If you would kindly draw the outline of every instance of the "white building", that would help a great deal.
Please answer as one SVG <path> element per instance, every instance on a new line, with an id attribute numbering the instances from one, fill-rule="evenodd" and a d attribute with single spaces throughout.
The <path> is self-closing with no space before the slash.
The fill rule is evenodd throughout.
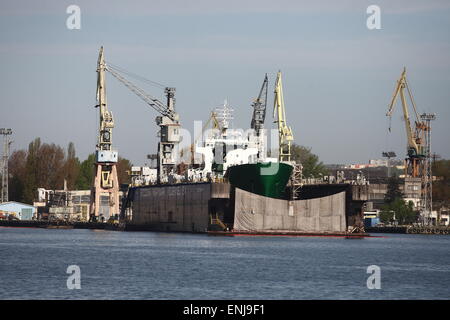
<path id="1" fill-rule="evenodd" d="M 10 202 L 5 202 L 0 204 L 0 212 L 1 216 L 6 217 L 6 218 L 10 216 L 14 217 L 20 220 L 31 220 L 35 217 L 36 209 L 35 207 L 31 205 L 13 201 L 8 201 Z"/>

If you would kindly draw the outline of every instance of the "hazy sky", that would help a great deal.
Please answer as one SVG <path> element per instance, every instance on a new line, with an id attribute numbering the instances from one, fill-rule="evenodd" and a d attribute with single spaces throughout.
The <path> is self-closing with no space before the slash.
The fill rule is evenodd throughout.
<path id="1" fill-rule="evenodd" d="M 395 151 L 400 159 L 406 155 L 405 129 L 401 117 L 401 106 L 397 105 L 392 121 L 392 133 L 388 134 L 388 120 L 385 115 L 395 85 L 404 65 L 420 112 L 435 112 L 438 118 L 433 124 L 432 150 L 446 159 L 450 157 L 450 1 L 392 1 L 363 0 L 345 1 L 267 1 L 263 0 L 191 1 L 172 0 L 168 1 L 45 1 L 1 0 L 0 5 L 0 126 L 14 129 L 13 149 L 27 148 L 29 142 L 36 137 L 65 146 L 72 140 L 75 144 L 78 156 L 83 159 L 94 150 L 97 137 L 98 109 L 95 109 L 96 65 L 99 46 L 104 45 L 106 60 L 147 78 L 176 88 L 177 108 L 184 128 L 192 129 L 194 120 L 206 120 L 211 109 L 227 99 L 235 111 L 234 127 L 249 128 L 252 111 L 250 104 L 258 93 L 265 73 L 269 74 L 269 114 L 265 126 L 272 126 L 273 85 L 278 69 L 282 70 L 288 123 L 293 129 L 296 143 L 310 147 L 326 163 L 359 163 L 380 157 L 382 151 Z M 135 164 L 144 164 L 146 155 L 156 151 L 157 139 L 156 112 L 108 74 L 107 89 L 109 107 L 113 112 L 116 124 L 113 135 L 115 148 Z M 381 9 L 381 30 L 370 30 L 366 27 L 367 7 L 376 3 Z M 81 8 L 81 30 L 68 30 L 66 8 L 73 3 Z M 159 98 L 163 98 L 163 91 L 158 87 L 144 86 L 148 92 Z"/>

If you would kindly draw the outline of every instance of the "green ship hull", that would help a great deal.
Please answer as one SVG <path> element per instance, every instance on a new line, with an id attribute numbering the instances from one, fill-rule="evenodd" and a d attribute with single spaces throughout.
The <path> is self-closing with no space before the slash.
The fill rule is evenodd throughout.
<path id="1" fill-rule="evenodd" d="M 271 162 L 266 163 L 246 164 L 233 166 L 228 168 L 226 175 L 231 185 L 237 187 L 246 191 L 273 198 L 285 199 L 285 191 L 293 169 L 293 166 L 285 163 Z"/>

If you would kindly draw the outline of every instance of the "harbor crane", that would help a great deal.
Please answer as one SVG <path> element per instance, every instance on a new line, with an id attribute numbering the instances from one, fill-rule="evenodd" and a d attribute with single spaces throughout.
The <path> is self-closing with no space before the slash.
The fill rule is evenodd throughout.
<path id="1" fill-rule="evenodd" d="M 431 220 L 432 204 L 432 183 L 431 160 L 431 121 L 436 119 L 436 114 L 428 114 L 424 113 L 419 116 L 414 99 L 406 78 L 406 68 L 404 68 L 398 81 L 386 115 L 391 119 L 394 110 L 396 99 L 400 94 L 403 110 L 403 117 L 405 125 L 407 140 L 407 157 L 405 160 L 405 179 L 418 179 L 421 183 L 421 194 L 420 205 L 424 224 L 429 224 Z M 406 98 L 403 90 L 407 90 L 414 112 L 416 118 L 415 122 L 414 131 L 411 125 Z"/>
<path id="2" fill-rule="evenodd" d="M 160 129 L 159 134 L 160 140 L 158 144 L 157 171 L 158 169 L 157 175 L 158 183 L 163 183 L 168 182 L 169 176 L 174 170 L 178 157 L 177 149 L 180 141 L 180 130 L 179 115 L 175 111 L 175 88 L 171 87 L 165 87 L 165 94 L 167 98 L 166 104 L 163 103 L 156 98 L 146 92 L 141 88 L 131 82 L 123 75 L 124 71 L 110 64 L 106 64 L 106 70 L 120 82 L 124 85 L 151 107 L 161 115 L 156 117 L 156 122 Z"/>
<path id="3" fill-rule="evenodd" d="M 264 128 L 264 123 L 266 115 L 267 96 L 268 84 L 268 78 L 266 74 L 258 96 L 252 104 L 253 109 L 253 113 L 251 121 L 251 128 L 255 131 L 256 139 L 258 139 L 258 159 L 264 159 L 266 154 L 264 139 L 265 139 L 263 132 Z"/>
<path id="4" fill-rule="evenodd" d="M 95 173 L 94 180 L 91 192 L 90 205 L 90 221 L 97 221 L 101 215 L 104 220 L 119 214 L 119 187 L 117 171 L 118 152 L 112 149 L 112 130 L 114 126 L 113 114 L 108 110 L 107 105 L 105 79 L 106 66 L 103 51 L 103 47 L 101 47 L 99 54 L 97 66 L 97 88 L 96 95 L 97 103 L 96 107 L 99 107 L 100 120 L 98 136 L 98 142 L 96 146 L 95 159 Z M 102 203 L 106 193 L 108 200 L 108 206 L 101 206 Z"/>
<path id="5" fill-rule="evenodd" d="M 284 101 L 282 83 L 281 74 L 279 70 L 275 84 L 275 92 L 274 103 L 274 116 L 275 120 L 274 122 L 278 124 L 279 148 L 279 162 L 291 162 L 291 144 L 293 140 L 292 128 L 288 126 L 286 122 L 286 118 Z"/>
<path id="6" fill-rule="evenodd" d="M 255 130 L 257 135 L 259 135 L 261 131 L 264 127 L 264 123 L 266 114 L 268 79 L 267 74 L 266 74 L 258 96 L 252 104 L 253 109 L 253 114 L 251 122 L 251 128 Z"/>
<path id="7" fill-rule="evenodd" d="M 291 164 L 293 168 L 292 174 L 290 179 L 291 189 L 291 199 L 298 199 L 302 183 L 302 171 L 303 167 L 301 163 L 295 163 L 295 161 L 291 161 L 291 144 L 294 140 L 292 130 L 286 123 L 286 115 L 284 101 L 282 82 L 281 75 L 281 71 L 278 71 L 275 84 L 274 109 L 274 116 L 275 120 L 274 122 L 278 124 L 279 150 L 279 162 L 283 162 Z"/>
<path id="8" fill-rule="evenodd" d="M 425 122 L 421 121 L 420 120 L 414 100 L 406 78 L 406 69 L 405 67 L 398 81 L 387 112 L 386 115 L 391 119 L 396 103 L 398 96 L 400 96 L 403 109 L 403 117 L 405 125 L 407 141 L 407 155 L 405 168 L 407 176 L 415 178 L 417 177 L 421 177 L 423 173 L 423 164 L 425 157 L 424 135 L 428 128 Z M 414 110 L 415 118 L 416 116 L 414 131 L 411 125 L 407 102 L 404 90 L 406 89 Z M 389 131 L 392 129 L 389 126 Z"/>

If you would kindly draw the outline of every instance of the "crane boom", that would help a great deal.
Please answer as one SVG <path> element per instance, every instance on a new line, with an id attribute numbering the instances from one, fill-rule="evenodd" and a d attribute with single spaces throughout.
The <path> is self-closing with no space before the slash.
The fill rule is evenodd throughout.
<path id="1" fill-rule="evenodd" d="M 257 135 L 259 136 L 260 132 L 263 128 L 265 119 L 266 112 L 267 98 L 268 78 L 266 73 L 261 89 L 258 96 L 252 104 L 253 109 L 254 107 L 251 123 L 251 128 L 255 130 Z"/>
<path id="2" fill-rule="evenodd" d="M 407 84 L 406 77 L 406 69 L 405 67 L 398 81 L 390 104 L 386 116 L 391 117 L 393 113 L 395 106 L 397 98 L 400 95 L 403 111 L 403 117 L 404 119 L 407 138 L 407 151 L 409 156 L 417 156 L 422 154 L 420 143 L 420 139 L 414 132 L 411 125 L 408 108 L 404 91 L 405 87 L 407 89 L 417 118 L 418 118 L 417 112 L 411 92 Z M 420 123 L 416 120 L 416 127 L 420 127 Z"/>
<path id="3" fill-rule="evenodd" d="M 127 87 L 134 93 L 138 96 L 159 113 L 164 116 L 168 116 L 171 120 L 176 121 L 178 120 L 178 115 L 174 112 L 173 107 L 167 106 L 154 97 L 147 93 L 142 89 L 128 80 L 112 67 L 107 64 L 106 70 L 118 80 Z M 173 88 L 166 88 L 166 93 L 170 89 L 175 89 Z"/>
<path id="4" fill-rule="evenodd" d="M 106 65 L 104 59 L 104 51 L 102 46 L 99 52 L 97 67 L 97 88 L 96 95 L 97 103 L 96 107 L 99 107 L 100 120 L 99 129 L 98 142 L 97 146 L 98 150 L 111 150 L 112 140 L 112 130 L 114 127 L 114 122 L 112 113 L 108 110 L 107 105 L 105 77 Z"/>
<path id="5" fill-rule="evenodd" d="M 166 87 L 165 92 L 167 99 L 167 103 L 165 104 L 146 92 L 123 76 L 118 68 L 111 65 L 105 65 L 105 70 L 107 71 L 134 93 L 160 114 L 161 115 L 156 117 L 156 122 L 160 129 L 159 134 L 160 140 L 158 144 L 158 156 L 157 160 L 158 178 L 158 183 L 169 182 L 174 171 L 175 166 L 177 162 L 178 154 L 176 151 L 181 140 L 180 131 L 179 115 L 175 111 L 174 107 L 175 103 L 175 88 Z"/>

